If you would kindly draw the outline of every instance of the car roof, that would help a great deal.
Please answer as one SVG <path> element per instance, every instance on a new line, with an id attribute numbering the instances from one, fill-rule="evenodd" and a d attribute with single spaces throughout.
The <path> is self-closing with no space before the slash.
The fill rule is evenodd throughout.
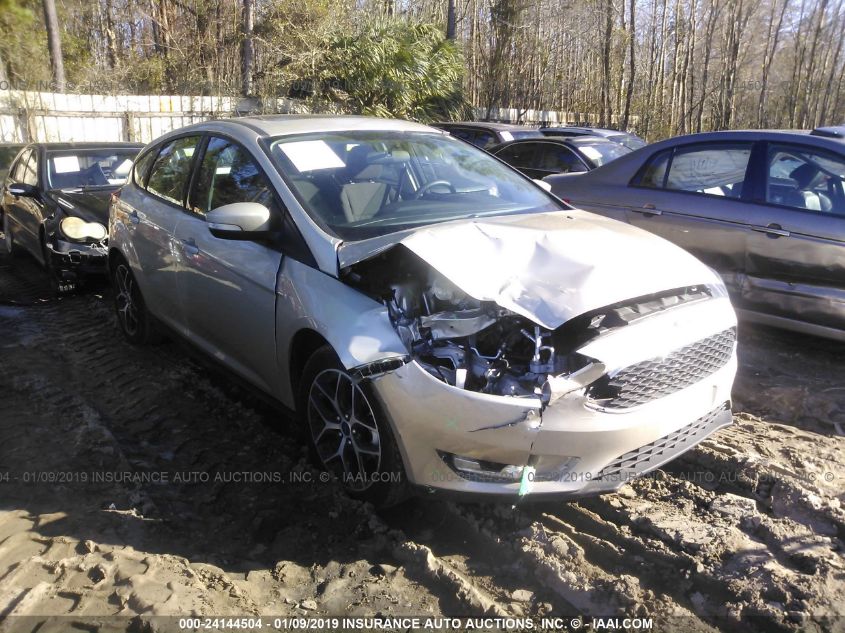
<path id="1" fill-rule="evenodd" d="M 491 129 L 501 131 L 540 131 L 536 128 L 515 124 L 511 124 L 495 122 L 477 122 L 479 121 L 472 122 L 462 121 L 460 122 L 439 122 L 432 125 L 438 126 L 450 126 L 473 127 L 481 129 Z"/>
<path id="2" fill-rule="evenodd" d="M 110 148 L 140 148 L 144 147 L 144 143 L 130 142 L 36 142 L 29 145 L 31 146 L 51 150 L 95 149 L 101 148 L 105 149 Z"/>
<path id="3" fill-rule="evenodd" d="M 624 131 L 605 128 L 574 126 L 549 126 L 540 128 L 541 132 L 569 131 L 581 134 L 605 137 L 620 135 L 633 136 L 631 133 Z"/>
<path id="4" fill-rule="evenodd" d="M 210 120 L 180 128 L 179 132 L 208 129 L 210 125 L 217 129 L 247 129 L 260 136 L 277 136 L 321 132 L 362 131 L 407 131 L 443 133 L 442 131 L 422 124 L 403 120 L 352 115 L 264 115 Z"/>
<path id="5" fill-rule="evenodd" d="M 532 143 L 537 143 L 556 144 L 566 146 L 578 145 L 594 143 L 615 144 L 603 137 L 585 135 L 576 137 L 548 136 L 533 138 L 516 139 L 497 144 L 488 148 L 489 152 L 497 151 L 506 147 L 514 145 L 522 145 Z"/>

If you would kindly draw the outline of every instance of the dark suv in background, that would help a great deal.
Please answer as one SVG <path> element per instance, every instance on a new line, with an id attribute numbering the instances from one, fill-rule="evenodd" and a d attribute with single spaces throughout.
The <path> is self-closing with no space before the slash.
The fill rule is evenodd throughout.
<path id="1" fill-rule="evenodd" d="M 518 125 L 490 122 L 445 122 L 431 124 L 435 127 L 447 131 L 453 136 L 481 148 L 486 149 L 499 144 L 519 139 L 536 138 L 542 138 L 542 133 L 537 129 Z"/>

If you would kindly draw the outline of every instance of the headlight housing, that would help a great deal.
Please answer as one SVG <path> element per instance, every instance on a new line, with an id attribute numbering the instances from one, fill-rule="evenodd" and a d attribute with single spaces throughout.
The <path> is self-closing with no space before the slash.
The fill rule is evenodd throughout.
<path id="1" fill-rule="evenodd" d="M 60 228 L 62 235 L 71 241 L 76 242 L 98 242 L 104 240 L 108 235 L 106 227 L 101 224 L 94 222 L 89 222 L 77 217 L 65 217 L 60 224 Z"/>

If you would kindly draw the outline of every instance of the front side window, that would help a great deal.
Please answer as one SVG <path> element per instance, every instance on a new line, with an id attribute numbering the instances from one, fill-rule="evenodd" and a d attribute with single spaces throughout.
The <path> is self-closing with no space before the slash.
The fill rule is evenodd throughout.
<path id="1" fill-rule="evenodd" d="M 677 148 L 672 157 L 664 187 L 669 190 L 692 192 L 737 199 L 741 196 L 752 148 L 752 143 L 719 143 Z"/>
<path id="2" fill-rule="evenodd" d="M 798 209 L 845 216 L 845 193 L 843 189 L 843 179 L 845 179 L 845 158 L 822 150 L 810 147 L 770 144 L 768 148 L 766 202 Z"/>
<path id="3" fill-rule="evenodd" d="M 48 152 L 46 156 L 49 187 L 55 189 L 80 188 L 121 185 L 125 183 L 131 170 L 138 148 L 117 149 L 113 148 L 93 149 L 83 149 Z"/>
<path id="4" fill-rule="evenodd" d="M 443 221 L 498 215 L 552 211 L 564 208 L 554 198 L 482 150 L 447 136 L 421 132 L 371 131 L 351 131 L 345 132 L 308 134 L 276 138 L 270 141 L 271 154 L 280 172 L 290 185 L 307 212 L 331 232 L 345 240 L 358 240 Z"/>
<path id="5" fill-rule="evenodd" d="M 10 181 L 15 182 L 22 183 L 25 175 L 27 163 L 31 154 L 31 150 L 28 150 L 23 153 L 14 165 L 10 174 Z"/>
<path id="6" fill-rule="evenodd" d="M 163 146 L 154 162 L 147 181 L 147 190 L 156 195 L 174 204 L 182 205 L 186 186 L 191 172 L 193 157 L 199 141 L 199 137 L 193 136 L 177 139 Z"/>
<path id="7" fill-rule="evenodd" d="M 38 186 L 38 170 L 37 166 L 38 164 L 37 159 L 38 151 L 32 151 L 26 163 L 21 179 L 23 183 L 34 186 Z"/>
<path id="8" fill-rule="evenodd" d="M 204 215 L 210 211 L 224 205 L 240 202 L 258 202 L 271 209 L 274 204 L 274 196 L 272 186 L 249 153 L 238 144 L 219 137 L 211 137 L 204 155 L 197 179 L 191 206 L 195 212 Z"/>

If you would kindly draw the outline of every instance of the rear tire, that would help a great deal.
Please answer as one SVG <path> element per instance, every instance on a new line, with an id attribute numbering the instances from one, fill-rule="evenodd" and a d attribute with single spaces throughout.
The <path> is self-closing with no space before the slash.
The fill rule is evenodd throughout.
<path id="1" fill-rule="evenodd" d="M 3 213 L 3 224 L 4 242 L 5 252 L 8 257 L 17 257 L 20 252 L 16 247 L 14 241 L 10 228 L 10 223 L 8 217 L 8 213 Z"/>
<path id="2" fill-rule="evenodd" d="M 142 295 L 129 265 L 123 257 L 118 257 L 113 260 L 110 273 L 114 298 L 115 310 L 119 326 L 125 338 L 134 345 L 148 345 L 160 342 L 163 338 L 160 327 L 153 316 L 148 311 Z"/>
<path id="3" fill-rule="evenodd" d="M 349 496 L 373 503 L 376 507 L 387 507 L 401 502 L 409 496 L 407 480 L 401 455 L 391 427 L 368 383 L 357 380 L 345 370 L 331 346 L 323 346 L 314 353 L 306 363 L 301 377 L 297 403 L 298 416 L 308 438 L 313 460 L 317 466 L 335 474 Z"/>

